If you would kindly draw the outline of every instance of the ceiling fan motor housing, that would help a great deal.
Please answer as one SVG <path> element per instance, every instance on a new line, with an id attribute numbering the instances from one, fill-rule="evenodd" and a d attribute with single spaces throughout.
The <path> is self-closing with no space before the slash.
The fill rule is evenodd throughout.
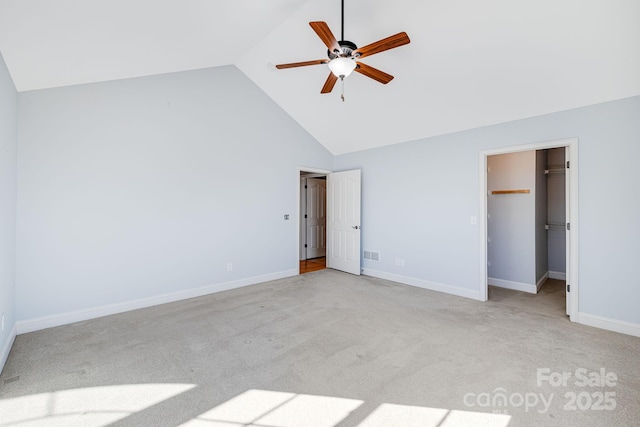
<path id="1" fill-rule="evenodd" d="M 342 50 L 342 54 L 338 54 L 327 49 L 328 57 L 332 60 L 339 57 L 352 57 L 353 52 L 357 49 L 357 45 L 350 41 L 343 41 L 338 42 Z"/>

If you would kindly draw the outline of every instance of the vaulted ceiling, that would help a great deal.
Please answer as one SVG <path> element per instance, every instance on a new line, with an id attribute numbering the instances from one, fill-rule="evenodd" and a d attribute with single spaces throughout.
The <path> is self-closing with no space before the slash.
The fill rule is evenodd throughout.
<path id="1" fill-rule="evenodd" d="M 24 91 L 234 64 L 334 155 L 529 117 L 631 96 L 640 95 L 640 1 L 636 0 L 345 0 L 345 38 L 361 46 L 405 30 L 412 43 L 361 60 L 396 77 L 386 86 L 356 73 L 344 80 L 345 103 L 340 100 L 340 82 L 328 96 L 319 94 L 329 72 L 326 64 L 275 71 L 274 64 L 326 58 L 326 48 L 310 27 L 309 21 L 325 21 L 340 40 L 340 0 L 0 0 L 0 48 L 18 91 Z"/>

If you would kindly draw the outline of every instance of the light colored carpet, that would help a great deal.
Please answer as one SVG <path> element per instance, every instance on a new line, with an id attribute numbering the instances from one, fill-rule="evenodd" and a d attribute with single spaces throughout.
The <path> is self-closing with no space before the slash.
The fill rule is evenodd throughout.
<path id="1" fill-rule="evenodd" d="M 564 315 L 563 282 L 549 281 L 537 295 L 490 287 L 490 302 L 483 303 L 367 277 L 356 277 L 329 269 L 281 280 L 18 336 L 0 379 L 0 425 L 165 426 L 359 426 L 446 427 L 468 425 L 507 426 L 640 426 L 640 339 L 571 323 Z M 601 369 L 605 371 L 604 385 L 582 385 L 580 368 L 599 382 Z M 571 374 L 564 385 L 553 383 L 565 372 Z M 538 385 L 538 373 L 547 375 Z"/>

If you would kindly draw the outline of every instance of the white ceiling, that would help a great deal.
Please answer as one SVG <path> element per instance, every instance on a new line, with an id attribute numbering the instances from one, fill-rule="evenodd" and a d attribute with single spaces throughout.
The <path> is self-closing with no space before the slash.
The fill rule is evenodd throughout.
<path id="1" fill-rule="evenodd" d="M 361 46 L 405 30 L 412 43 L 361 60 L 396 77 L 386 87 L 355 72 L 345 80 L 346 103 L 340 102 L 340 83 L 329 96 L 319 94 L 329 71 L 325 65 L 274 71 L 273 64 L 326 58 L 326 48 L 310 27 L 308 21 L 326 21 L 340 39 L 340 0 L 0 0 L 0 47 L 17 89 L 21 91 L 235 64 L 334 155 L 493 124 L 633 96 L 640 95 L 640 0 L 345 0 L 345 38 Z"/>

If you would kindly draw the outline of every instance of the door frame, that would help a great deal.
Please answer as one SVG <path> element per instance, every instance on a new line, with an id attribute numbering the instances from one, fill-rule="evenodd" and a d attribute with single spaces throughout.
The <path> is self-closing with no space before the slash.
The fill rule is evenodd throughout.
<path id="1" fill-rule="evenodd" d="M 297 184 L 296 201 L 296 220 L 297 224 L 296 231 L 297 235 L 296 244 L 296 264 L 298 267 L 298 274 L 300 274 L 299 266 L 300 264 L 300 255 L 301 233 L 301 229 L 302 225 L 301 220 L 301 190 L 302 192 L 301 183 L 301 173 L 305 172 L 308 173 L 323 175 L 327 175 L 334 172 L 332 170 L 322 169 L 307 167 L 298 167 L 296 179 Z"/>
<path id="2" fill-rule="evenodd" d="M 479 156 L 480 217 L 478 222 L 479 226 L 480 262 L 480 298 L 483 302 L 488 300 L 488 269 L 487 265 L 488 253 L 487 231 L 488 227 L 487 218 L 487 201 L 488 197 L 487 178 L 487 156 L 527 151 L 565 147 L 569 147 L 569 157 L 564 160 L 570 162 L 570 193 L 567 201 L 569 214 L 565 221 L 571 224 L 570 237 L 570 243 L 566 248 L 569 252 L 569 261 L 567 265 L 567 284 L 570 284 L 570 310 L 569 317 L 571 321 L 577 322 L 578 318 L 579 291 L 578 268 L 578 180 L 579 176 L 578 169 L 578 137 L 570 138 L 481 150 Z"/>

